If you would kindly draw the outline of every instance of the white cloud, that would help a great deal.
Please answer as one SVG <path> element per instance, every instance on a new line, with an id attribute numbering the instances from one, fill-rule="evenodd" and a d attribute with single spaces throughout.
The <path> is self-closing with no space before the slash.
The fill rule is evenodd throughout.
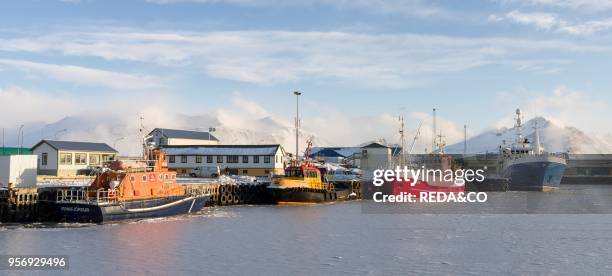
<path id="1" fill-rule="evenodd" d="M 9 66 L 28 73 L 34 73 L 53 78 L 58 80 L 81 85 L 86 85 L 103 86 L 119 90 L 145 89 L 162 87 L 157 79 L 150 76 L 134 75 L 90 68 L 70 65 L 39 63 L 22 60 L 0 59 L 0 66 Z"/>
<path id="2" fill-rule="evenodd" d="M 612 9 L 612 0 L 509 0 L 515 2 L 520 2 L 524 4 L 532 5 L 553 6 L 578 10 L 600 11 L 604 11 Z"/>
<path id="3" fill-rule="evenodd" d="M 160 4 L 195 3 L 210 4 L 222 3 L 226 4 L 246 6 L 262 6 L 271 7 L 300 6 L 322 5 L 334 7 L 338 9 L 359 10 L 373 13 L 388 14 L 397 14 L 405 16 L 413 16 L 426 17 L 443 15 L 445 11 L 426 2 L 421 0 L 294 0 L 290 1 L 278 0 L 145 0 L 149 3 Z"/>
<path id="4" fill-rule="evenodd" d="M 509 105 L 513 108 L 520 107 L 527 118 L 532 118 L 537 116 L 541 116 L 552 121 L 561 126 L 570 126 L 577 127 L 582 130 L 602 134 L 610 131 L 608 120 L 610 114 L 608 114 L 609 107 L 606 102 L 592 97 L 588 92 L 575 90 L 561 85 L 554 88 L 551 92 L 531 91 L 522 87 L 512 91 L 498 92 L 497 97 L 500 104 Z M 512 122 L 513 114 L 510 114 L 496 123 L 496 127 L 507 126 L 508 122 Z"/>
<path id="5" fill-rule="evenodd" d="M 506 19 L 518 23 L 526 25 L 533 25 L 537 27 L 537 28 L 549 30 L 563 23 L 556 15 L 548 13 L 522 13 L 516 10 L 508 13 L 504 16 L 500 17 L 497 17 L 496 21 L 500 21 Z"/>
<path id="6" fill-rule="evenodd" d="M 16 86 L 9 86 L 4 88 L 0 88 L 0 103 L 2 103 L 2 108 L 0 108 L 0 127 L 7 128 L 14 128 L 21 124 L 29 122 L 47 120 L 51 121 L 58 120 L 66 116 L 67 111 L 77 112 L 81 111 L 80 107 L 75 101 L 60 93 L 44 93 L 30 90 Z"/>
<path id="7" fill-rule="evenodd" d="M 589 21 L 580 24 L 560 26 L 559 30 L 570 34 L 580 35 L 587 34 L 591 34 L 605 30 L 612 29 L 612 18 L 608 19 Z"/>
<path id="8" fill-rule="evenodd" d="M 612 18 L 599 20 L 593 20 L 580 23 L 573 23 L 562 19 L 559 15 L 550 13 L 525 13 L 514 10 L 503 15 L 491 14 L 488 18 L 490 22 L 498 22 L 507 21 L 519 24 L 533 26 L 539 29 L 560 32 L 575 35 L 587 35 L 606 30 L 612 28 Z"/>
<path id="9" fill-rule="evenodd" d="M 157 95 L 150 97 L 146 102 L 134 107 L 133 103 L 140 97 L 136 95 L 127 95 L 121 98 L 105 97 L 103 106 L 98 102 L 83 102 L 73 98 L 69 94 L 34 91 L 19 87 L 11 86 L 0 90 L 0 102 L 7 103 L 0 111 L 0 127 L 7 128 L 8 144 L 13 144 L 16 139 L 16 130 L 20 124 L 25 124 L 26 145 L 34 144 L 43 136 L 50 139 L 55 133 L 60 133 L 58 138 L 66 140 L 106 142 L 112 146 L 117 140 L 117 148 L 124 154 L 138 154 L 140 137 L 138 119 L 140 113 L 145 119 L 144 123 L 147 130 L 157 127 L 206 130 L 210 127 L 216 127 L 218 136 L 226 143 L 280 143 L 289 149 L 293 149 L 294 141 L 293 123 L 290 117 L 277 114 L 261 106 L 260 102 L 247 98 L 240 94 L 234 94 L 228 103 L 208 109 L 206 113 L 185 114 L 179 99 Z M 301 141 L 313 136 L 317 145 L 339 145 L 352 146 L 372 140 L 383 138 L 390 143 L 399 143 L 397 115 L 385 113 L 367 116 L 359 116 L 342 112 L 333 107 L 321 107 L 318 115 L 302 119 Z M 405 114 L 406 120 L 407 140 L 412 140 L 419 122 L 423 121 L 423 127 L 414 152 L 421 152 L 426 148 L 430 148 L 432 132 L 431 127 L 431 114 L 413 112 Z M 462 136 L 462 127 L 441 116 L 438 119 L 438 125 L 450 143 L 459 141 Z M 176 108 L 168 109 L 168 105 Z"/>
<path id="10" fill-rule="evenodd" d="M 0 51 L 50 52 L 73 56 L 91 56 L 111 60 L 118 60 L 157 64 L 161 66 L 183 66 L 195 71 L 203 72 L 212 77 L 266 85 L 310 79 L 337 80 L 366 86 L 400 88 L 409 87 L 431 75 L 459 72 L 486 65 L 497 64 L 509 65 L 518 69 L 522 67 L 521 62 L 530 63 L 534 56 L 555 51 L 559 53 L 607 50 L 606 46 L 594 46 L 559 40 L 533 40 L 497 37 L 487 38 L 473 38 L 412 34 L 369 34 L 345 32 L 236 31 L 195 33 L 191 32 L 151 32 L 115 30 L 106 32 L 86 32 L 54 33 L 38 37 L 7 39 L 0 39 Z M 546 68 L 546 60 L 537 59 L 542 66 Z M 555 64 L 555 70 L 561 65 Z"/>

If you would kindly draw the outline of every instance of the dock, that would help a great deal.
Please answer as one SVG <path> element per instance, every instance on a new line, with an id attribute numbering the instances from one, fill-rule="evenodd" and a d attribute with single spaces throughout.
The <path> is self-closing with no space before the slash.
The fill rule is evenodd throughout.
<path id="1" fill-rule="evenodd" d="M 203 181 L 193 180 L 186 183 L 181 183 L 190 195 L 209 195 L 210 199 L 207 204 L 208 207 L 219 206 L 252 205 L 273 204 L 265 189 L 271 182 L 246 182 L 246 183 L 222 181 Z M 51 201 L 56 200 L 59 191 L 68 187 L 60 184 L 51 186 L 32 188 L 16 188 L 0 189 L 0 223 L 19 223 L 46 222 L 44 211 L 39 210 L 39 201 Z M 341 183 L 350 187 L 352 196 L 342 200 L 353 200 L 362 198 L 361 182 L 356 181 L 349 183 Z M 86 187 L 85 186 L 70 186 L 77 191 Z"/>

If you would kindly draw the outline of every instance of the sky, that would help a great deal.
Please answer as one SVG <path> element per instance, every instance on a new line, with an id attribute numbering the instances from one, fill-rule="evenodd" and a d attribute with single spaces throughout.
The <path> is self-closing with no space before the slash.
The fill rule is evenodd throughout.
<path id="1" fill-rule="evenodd" d="M 44 132 L 44 126 L 70 116 L 111 114 L 133 118 L 142 110 L 150 108 L 189 115 L 218 114 L 221 109 L 248 118 L 273 116 L 290 124 L 295 112 L 294 90 L 301 91 L 302 126 L 333 144 L 351 144 L 385 134 L 364 123 L 388 122 L 378 128 L 392 128 L 396 117 L 404 114 L 409 129 L 414 133 L 419 122 L 429 123 L 431 108 L 436 107 L 451 141 L 461 139 L 464 124 L 468 125 L 470 136 L 494 127 L 511 126 L 515 108 L 522 108 L 527 117 L 543 116 L 561 124 L 604 135 L 611 133 L 610 119 L 612 56 L 612 0 L 489 0 L 475 1 L 361 0 L 137 0 L 125 1 L 66 0 L 4 1 L 0 12 L 0 126 L 13 131 L 24 123 L 29 133 Z"/>

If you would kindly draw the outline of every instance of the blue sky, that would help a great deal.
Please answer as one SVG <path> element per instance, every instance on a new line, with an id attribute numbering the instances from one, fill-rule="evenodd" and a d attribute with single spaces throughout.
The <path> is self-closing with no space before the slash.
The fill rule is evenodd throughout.
<path id="1" fill-rule="evenodd" d="M 438 107 L 441 117 L 458 128 L 467 122 L 473 134 L 507 120 L 517 106 L 525 109 L 528 115 L 544 115 L 565 124 L 608 133 L 610 129 L 605 118 L 610 117 L 612 57 L 612 1 L 576 0 L 501 0 L 479 1 L 355 0 L 251 0 L 33 1 L 4 1 L 0 14 L 0 100 L 13 103 L 8 110 L 1 111 L 3 127 L 12 128 L 28 120 L 49 122 L 76 113 L 100 109 L 100 103 L 152 101 L 167 103 L 169 109 L 188 114 L 202 114 L 217 108 L 232 108 L 231 102 L 238 96 L 279 117 L 291 120 L 294 99 L 290 92 L 296 89 L 303 91 L 305 121 L 331 113 L 336 116 L 363 117 L 415 112 L 429 113 L 432 107 Z M 44 105 L 51 100 L 56 108 Z M 31 100 L 20 104 L 24 96 Z"/>

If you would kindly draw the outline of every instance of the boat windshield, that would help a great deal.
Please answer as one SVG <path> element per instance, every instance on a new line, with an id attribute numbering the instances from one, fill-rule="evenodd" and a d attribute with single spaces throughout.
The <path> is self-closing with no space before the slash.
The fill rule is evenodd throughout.
<path id="1" fill-rule="evenodd" d="M 288 177 L 303 177 L 303 171 L 299 169 L 287 169 L 285 173 L 285 176 Z"/>

